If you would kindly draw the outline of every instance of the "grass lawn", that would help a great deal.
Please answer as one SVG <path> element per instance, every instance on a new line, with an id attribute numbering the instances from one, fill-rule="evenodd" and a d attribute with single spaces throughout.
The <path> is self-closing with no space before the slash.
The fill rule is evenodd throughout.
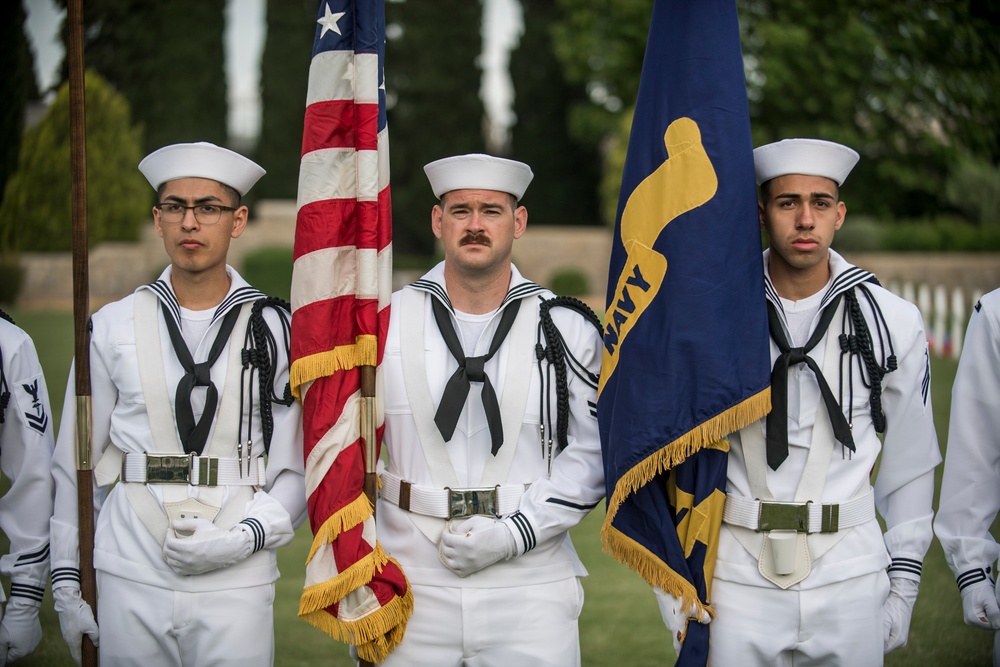
<path id="1" fill-rule="evenodd" d="M 673 651 L 649 587 L 634 574 L 602 552 L 599 533 L 604 511 L 599 508 L 573 531 L 573 539 L 591 575 L 583 581 L 587 598 L 580 624 L 583 664 L 589 667 L 610 667 L 625 664 L 635 667 L 673 664 Z M 960 598 L 952 576 L 945 563 L 941 548 L 935 539 L 924 562 L 924 574 L 907 647 L 887 656 L 886 664 L 892 667 L 930 666 L 975 667 L 991 664 L 992 634 L 968 627 L 963 624 Z M 352 666 L 345 647 L 297 618 L 298 601 L 302 590 L 304 562 L 312 541 L 307 525 L 301 528 L 292 544 L 278 552 L 282 577 L 277 584 L 275 604 L 276 663 L 279 667 L 303 665 Z M 34 337 L 47 378 L 57 424 L 73 347 L 71 315 L 67 313 L 13 313 L 15 320 Z M 43 641 L 34 654 L 16 664 L 47 667 L 73 664 L 61 636 L 49 593 L 42 605 Z M 951 385 L 956 368 L 955 362 L 934 360 L 933 396 L 939 439 L 945 441 Z"/>

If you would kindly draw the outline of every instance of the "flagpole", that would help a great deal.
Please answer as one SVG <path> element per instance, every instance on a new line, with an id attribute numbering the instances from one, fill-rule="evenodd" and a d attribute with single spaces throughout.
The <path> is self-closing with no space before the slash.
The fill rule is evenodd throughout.
<path id="1" fill-rule="evenodd" d="M 93 566 L 94 532 L 91 408 L 88 328 L 89 308 L 85 102 L 85 88 L 82 19 L 82 0 L 69 0 L 67 10 L 67 34 L 69 75 L 72 202 L 72 255 L 73 277 L 75 385 L 76 402 L 77 484 L 79 519 L 79 538 L 81 594 L 96 615 L 97 609 L 95 572 Z M 87 667 L 96 666 L 98 662 L 97 650 L 89 637 L 84 634 L 82 649 L 82 666 Z"/>
<path id="2" fill-rule="evenodd" d="M 377 497 L 377 475 L 376 471 L 378 454 L 377 453 L 376 430 L 375 366 L 369 365 L 360 366 L 361 378 L 361 397 L 362 401 L 361 420 L 361 435 L 365 442 L 365 474 L 363 488 L 365 495 L 372 504 L 373 516 L 375 515 L 375 505 Z"/>
<path id="3" fill-rule="evenodd" d="M 377 451 L 376 430 L 377 419 L 376 412 L 376 369 L 374 365 L 364 365 L 359 367 L 361 375 L 360 390 L 362 403 L 361 416 L 361 435 L 365 442 L 365 472 L 363 490 L 372 507 L 372 518 L 375 519 L 376 513 L 377 488 L 378 480 L 376 471 L 378 455 Z M 373 667 L 373 663 L 363 659 L 359 659 L 359 667 Z"/>

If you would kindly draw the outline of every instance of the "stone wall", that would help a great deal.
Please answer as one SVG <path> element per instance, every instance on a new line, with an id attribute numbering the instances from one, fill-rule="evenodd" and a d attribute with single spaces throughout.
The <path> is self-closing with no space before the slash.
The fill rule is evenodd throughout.
<path id="1" fill-rule="evenodd" d="M 604 308 L 612 230 L 601 227 L 529 226 L 525 236 L 514 244 L 513 260 L 525 276 L 548 287 L 559 272 L 570 269 L 578 271 L 586 277 L 591 293 L 583 299 L 600 313 Z M 986 292 L 1000 285 L 1000 253 L 900 253 L 896 254 L 850 253 L 847 258 L 858 265 L 873 271 L 885 285 L 895 282 L 927 283 L 933 286 L 942 285 L 948 289 L 961 288 L 970 292 Z M 136 243 L 106 243 L 92 249 L 90 255 L 90 304 L 92 309 L 130 293 L 138 285 L 153 280 L 167 263 L 161 240 L 156 236 L 151 219 L 144 227 L 141 240 Z M 24 309 L 72 309 L 72 261 L 69 253 L 27 253 L 22 256 L 25 274 L 18 307 Z M 229 260 L 239 270 L 246 254 L 263 247 L 292 247 L 294 238 L 295 202 L 264 200 L 254 206 L 255 213 L 245 233 L 231 245 Z M 396 287 L 419 276 L 419 272 L 396 272 Z"/>

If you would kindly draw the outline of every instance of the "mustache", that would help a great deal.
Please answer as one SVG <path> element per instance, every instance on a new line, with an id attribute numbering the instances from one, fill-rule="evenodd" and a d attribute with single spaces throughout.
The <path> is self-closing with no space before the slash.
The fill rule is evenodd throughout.
<path id="1" fill-rule="evenodd" d="M 458 244 L 462 246 L 475 243 L 480 245 L 491 246 L 491 242 L 484 232 L 469 232 L 464 235 Z"/>

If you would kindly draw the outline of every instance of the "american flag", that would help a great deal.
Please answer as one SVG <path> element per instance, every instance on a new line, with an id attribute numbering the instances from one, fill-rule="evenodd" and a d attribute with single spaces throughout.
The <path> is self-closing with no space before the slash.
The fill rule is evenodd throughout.
<path id="1" fill-rule="evenodd" d="M 384 4 L 382 0 L 331 0 L 320 3 L 309 78 L 298 191 L 292 287 L 292 388 L 302 402 L 308 514 L 314 538 L 308 560 L 299 616 L 337 639 L 357 646 L 362 659 L 379 663 L 400 642 L 413 603 L 408 583 L 398 564 L 386 555 L 376 540 L 373 505 L 363 492 L 366 459 L 362 425 L 362 367 L 377 367 L 382 360 L 391 289 L 391 215 L 384 79 Z M 380 446 L 383 427 L 381 412 L 377 410 L 376 441 Z"/>

